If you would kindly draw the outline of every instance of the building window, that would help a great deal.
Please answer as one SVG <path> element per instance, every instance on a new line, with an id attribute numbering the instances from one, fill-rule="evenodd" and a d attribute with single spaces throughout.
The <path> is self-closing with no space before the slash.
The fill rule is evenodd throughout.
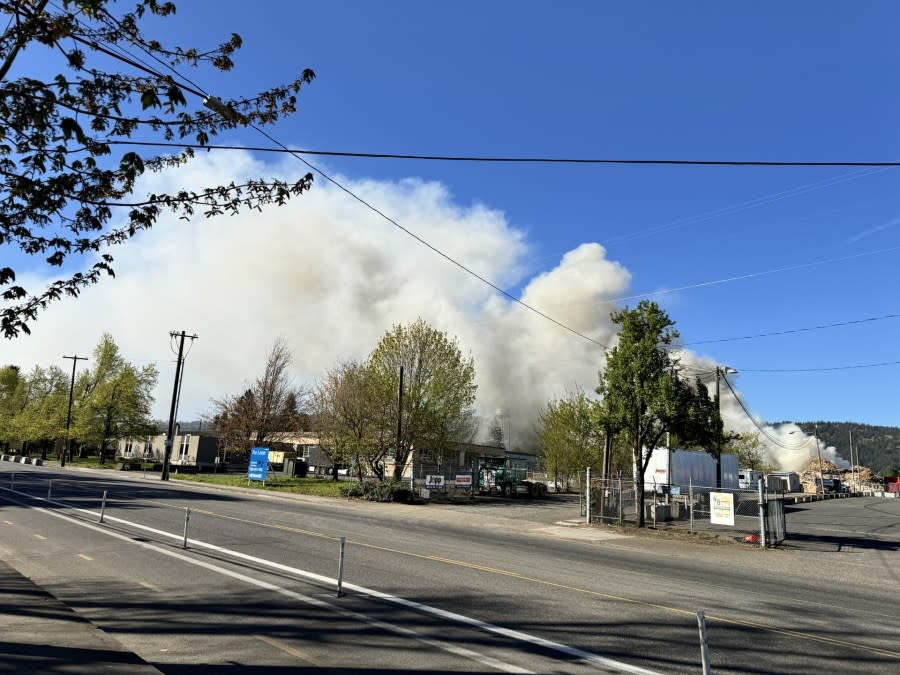
<path id="1" fill-rule="evenodd" d="M 189 447 L 190 439 L 192 437 L 188 434 L 184 436 L 183 435 L 181 448 L 180 459 L 183 461 L 187 459 Z"/>
<path id="2" fill-rule="evenodd" d="M 124 451 L 123 455 L 127 457 L 131 457 L 133 450 L 133 443 L 132 439 L 128 439 L 125 444 Z"/>

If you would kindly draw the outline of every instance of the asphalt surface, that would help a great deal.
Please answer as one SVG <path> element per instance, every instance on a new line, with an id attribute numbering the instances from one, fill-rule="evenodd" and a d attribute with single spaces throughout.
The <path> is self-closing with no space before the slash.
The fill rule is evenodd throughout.
<path id="1" fill-rule="evenodd" d="M 705 610 L 715 672 L 897 672 L 900 613 L 885 599 L 900 589 L 900 500 L 846 500 L 808 504 L 788 515 L 789 544 L 775 552 L 646 533 L 633 536 L 602 528 L 572 527 L 579 514 L 577 498 L 447 505 L 408 506 L 283 497 L 137 481 L 126 476 L 0 466 L 0 553 L 3 595 L 0 671 L 9 672 L 283 672 L 611 672 L 641 668 L 657 672 L 699 672 L 696 610 Z M 345 537 L 345 597 L 335 598 L 339 539 Z M 102 489 L 109 491 L 105 524 L 97 524 Z M 185 508 L 190 508 L 188 549 L 182 549 Z M 9 467 L 17 471 L 15 493 L 10 492 Z"/>

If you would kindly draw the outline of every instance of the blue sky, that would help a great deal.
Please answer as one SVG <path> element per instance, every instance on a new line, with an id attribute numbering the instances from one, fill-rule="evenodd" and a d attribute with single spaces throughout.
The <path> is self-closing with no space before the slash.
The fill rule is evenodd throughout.
<path id="1" fill-rule="evenodd" d="M 245 39 L 233 73 L 188 72 L 207 89 L 225 99 L 289 80 L 305 67 L 315 69 L 318 79 L 302 92 L 300 113 L 270 130 L 284 144 L 314 149 L 456 155 L 851 161 L 900 159 L 897 29 L 900 5 L 892 2 L 697 3 L 501 2 L 180 2 L 177 17 L 158 21 L 160 36 L 176 44 L 210 47 L 234 30 Z M 506 165 L 327 158 L 316 162 L 349 181 L 436 181 L 462 210 L 482 204 L 520 233 L 526 249 L 503 281 L 514 294 L 582 243 L 597 241 L 632 277 L 621 298 L 747 275 L 751 278 L 651 296 L 671 314 L 687 343 L 773 332 L 899 314 L 900 204 L 897 169 Z M 898 317 L 855 325 L 765 338 L 693 345 L 698 354 L 738 369 L 737 384 L 749 408 L 768 421 L 826 419 L 897 425 L 899 366 L 793 373 L 758 372 L 769 369 L 815 369 L 899 361 Z M 265 139 L 249 130 L 219 140 L 265 146 Z M 423 248 L 418 254 L 437 267 L 447 264 Z M 400 223 L 416 232 L 419 225 L 396 214 Z"/>

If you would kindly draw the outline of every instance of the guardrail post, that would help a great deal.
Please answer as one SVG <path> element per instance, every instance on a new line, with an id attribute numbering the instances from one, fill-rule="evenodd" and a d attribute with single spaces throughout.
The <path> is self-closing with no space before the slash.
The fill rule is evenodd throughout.
<path id="1" fill-rule="evenodd" d="M 343 597 L 344 594 L 342 589 L 344 562 L 345 542 L 345 537 L 341 535 L 339 542 L 339 562 L 338 569 L 337 592 L 337 597 Z"/>
<path id="2" fill-rule="evenodd" d="M 702 669 L 703 675 L 712 675 L 706 632 L 705 619 L 704 610 L 697 611 L 697 617 L 699 630 L 701 650 Z"/>
<path id="3" fill-rule="evenodd" d="M 190 508 L 186 506 L 185 511 L 184 527 L 183 542 L 183 549 L 188 549 L 188 525 L 190 517 Z"/>
<path id="4" fill-rule="evenodd" d="M 107 497 L 107 492 L 108 491 L 104 490 L 102 498 L 100 514 L 99 523 L 104 523 L 104 516 Z"/>

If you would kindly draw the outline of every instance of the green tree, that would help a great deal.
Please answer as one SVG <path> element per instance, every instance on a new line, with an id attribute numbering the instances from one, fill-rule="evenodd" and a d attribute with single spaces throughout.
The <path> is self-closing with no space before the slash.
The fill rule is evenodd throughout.
<path id="1" fill-rule="evenodd" d="M 15 425 L 21 440 L 31 445 L 36 445 L 40 448 L 42 459 L 46 459 L 48 450 L 60 439 L 64 437 L 68 403 L 69 379 L 61 368 L 54 366 L 46 369 L 36 366 L 25 378 L 25 399 L 23 407 L 16 419 Z"/>
<path id="2" fill-rule="evenodd" d="M 158 374 L 156 367 L 151 364 L 138 368 L 125 360 L 111 335 L 104 333 L 93 352 L 91 368 L 79 377 L 77 406 L 73 411 L 72 436 L 81 443 L 99 448 L 99 463 L 105 462 L 109 442 L 125 438 L 144 436 L 154 432 L 156 426 L 150 414 L 154 400 L 151 393 L 157 382 Z"/>
<path id="3" fill-rule="evenodd" d="M 295 386 L 289 370 L 294 358 L 284 339 L 278 337 L 266 357 L 264 372 L 243 393 L 213 400 L 214 412 L 211 420 L 220 443 L 236 454 L 247 455 L 251 447 L 264 445 L 274 433 L 299 431 L 308 421 L 309 394 L 305 389 Z"/>
<path id="4" fill-rule="evenodd" d="M 258 179 L 162 194 L 135 194 L 138 179 L 146 171 L 160 171 L 187 163 L 194 155 L 189 145 L 207 146 L 210 137 L 234 128 L 267 126 L 296 111 L 298 91 L 315 76 L 307 69 L 291 82 L 253 95 L 223 101 L 203 93 L 172 72 L 180 66 L 206 66 L 229 72 L 242 39 L 236 34 L 212 50 L 166 46 L 144 33 L 143 22 L 176 14 L 174 3 L 158 0 L 139 0 L 133 12 L 118 12 L 110 0 L 72 0 L 21 2 L 2 0 L 0 6 L 5 29 L 0 37 L 0 214 L 0 244 L 17 248 L 27 256 L 40 256 L 51 271 L 76 262 L 78 271 L 53 281 L 43 289 L 28 289 L 16 283 L 16 269 L 0 265 L 0 289 L 6 304 L 0 312 L 0 329 L 7 338 L 29 331 L 28 325 L 48 303 L 65 295 L 74 296 L 105 274 L 113 275 L 111 247 L 125 243 L 138 232 L 150 228 L 166 213 L 188 219 L 198 211 L 208 217 L 272 204 L 280 205 L 311 187 L 311 173 L 294 182 Z M 139 152 L 136 147 L 157 140 L 183 148 L 179 154 L 161 155 Z M 25 71 L 30 62 L 59 73 L 51 77 Z M 24 65 L 18 57 L 27 49 L 30 58 Z"/>
<path id="5" fill-rule="evenodd" d="M 743 434 L 732 434 L 726 440 L 724 453 L 737 455 L 740 468 L 747 468 L 769 472 L 773 467 L 765 461 L 765 447 L 758 433 L 745 433 Z"/>
<path id="6" fill-rule="evenodd" d="M 9 450 L 12 444 L 20 440 L 17 430 L 17 419 L 25 405 L 25 389 L 26 383 L 20 372 L 20 367 L 12 365 L 8 365 L 0 369 L 0 446 L 4 450 Z"/>
<path id="7" fill-rule="evenodd" d="M 315 413 L 321 446 L 329 455 L 335 465 L 342 464 L 355 465 L 358 476 L 362 481 L 364 466 L 381 480 L 385 477 L 384 459 L 393 446 L 396 435 L 396 420 L 390 416 L 396 410 L 389 404 L 392 394 L 387 388 L 384 381 L 376 377 L 368 363 L 349 361 L 329 370 L 317 387 L 315 398 Z"/>
<path id="8" fill-rule="evenodd" d="M 702 420 L 710 421 L 709 398 L 699 381 L 696 388 L 690 386 L 678 376 L 677 361 L 668 349 L 679 336 L 670 317 L 654 302 L 643 300 L 633 309 L 624 309 L 611 315 L 612 321 L 620 327 L 618 344 L 608 353 L 605 371 L 601 371 L 597 391 L 602 397 L 603 415 L 617 435 L 621 436 L 631 449 L 633 463 L 636 468 L 639 527 L 644 527 L 644 476 L 652 454 L 668 431 L 689 445 L 706 441 L 715 433 Z"/>
<path id="9" fill-rule="evenodd" d="M 389 418 L 398 419 L 400 371 L 403 367 L 403 406 L 400 412 L 401 432 L 393 447 L 395 480 L 400 480 L 413 448 L 425 449 L 438 456 L 448 453 L 452 442 L 471 440 L 475 430 L 473 406 L 476 392 L 474 359 L 462 355 L 456 340 L 433 328 L 421 318 L 408 326 L 396 325 L 384 335 L 368 361 L 378 392 L 392 392 L 388 399 L 379 403 L 390 413 Z"/>
<path id="10" fill-rule="evenodd" d="M 582 485 L 583 472 L 588 466 L 594 470 L 601 469 L 605 444 L 605 436 L 602 425 L 598 424 L 599 406 L 580 390 L 558 400 L 549 402 L 541 412 L 538 434 L 541 452 L 547 472 L 553 475 L 557 490 L 560 485 L 569 486 L 573 475 L 577 478 L 578 486 Z"/>

